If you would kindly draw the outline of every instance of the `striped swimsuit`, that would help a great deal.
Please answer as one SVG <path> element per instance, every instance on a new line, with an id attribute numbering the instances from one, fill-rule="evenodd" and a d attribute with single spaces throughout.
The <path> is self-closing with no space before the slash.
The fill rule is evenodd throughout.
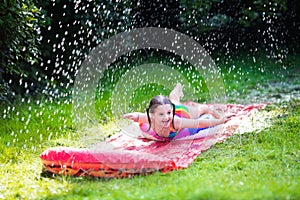
<path id="1" fill-rule="evenodd" d="M 198 133 L 200 131 L 209 128 L 183 128 L 179 130 L 174 130 L 174 128 L 173 128 L 171 123 L 170 128 L 170 132 L 168 137 L 164 137 L 160 136 L 152 129 L 151 128 L 148 132 L 147 130 L 149 129 L 149 124 L 147 123 L 140 123 L 139 125 L 141 130 L 146 138 L 163 141 L 169 141 L 173 139 L 177 139 L 185 137 L 194 135 Z M 175 105 L 175 113 L 174 115 L 180 118 L 190 118 L 190 115 L 187 107 L 183 105 Z"/>

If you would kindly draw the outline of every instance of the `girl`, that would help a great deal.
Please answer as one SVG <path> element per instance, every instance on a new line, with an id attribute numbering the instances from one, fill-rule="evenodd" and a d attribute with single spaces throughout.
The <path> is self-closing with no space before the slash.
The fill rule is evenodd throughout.
<path id="1" fill-rule="evenodd" d="M 174 138 L 180 138 L 197 134 L 201 130 L 214 126 L 225 123 L 227 121 L 225 118 L 221 118 L 218 114 L 207 107 L 201 105 L 197 103 L 191 102 L 183 104 L 180 103 L 180 99 L 183 95 L 182 90 L 182 86 L 179 84 L 177 84 L 170 94 L 169 98 L 160 95 L 155 97 L 151 99 L 149 106 L 146 110 L 146 113 L 135 112 L 126 114 L 122 117 L 127 118 L 140 123 L 140 127 L 143 133 L 150 135 L 151 139 L 155 139 L 165 141 L 170 140 Z M 210 114 L 211 116 L 207 118 L 199 117 L 205 114 Z"/>

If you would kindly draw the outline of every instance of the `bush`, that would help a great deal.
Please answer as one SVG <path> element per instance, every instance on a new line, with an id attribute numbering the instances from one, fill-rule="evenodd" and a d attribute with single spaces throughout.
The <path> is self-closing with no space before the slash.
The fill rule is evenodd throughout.
<path id="1" fill-rule="evenodd" d="M 183 11 L 180 18 L 183 25 L 183 31 L 197 38 L 208 49 L 212 51 L 218 51 L 229 52 L 227 51 L 254 50 L 261 49 L 268 52 L 270 56 L 277 59 L 278 54 L 285 55 L 284 49 L 287 43 L 288 34 L 287 30 L 289 28 L 286 22 L 291 20 L 291 10 L 298 5 L 287 5 L 288 1 L 286 0 L 269 1 L 265 0 L 251 1 L 234 1 L 212 0 L 196 1 L 198 0 L 183 0 L 182 3 Z"/>
<path id="2" fill-rule="evenodd" d="M 278 0 L 270 2 L 266 0 L 249 1 L 197 0 L 172 0 L 164 1 L 154 0 L 150 2 L 145 0 L 105 1 L 100 0 L 88 1 L 58 0 L 2 0 L 0 7 L 0 98 L 9 100 L 17 95 L 32 94 L 32 92 L 48 94 L 53 94 L 52 90 L 63 89 L 67 92 L 72 86 L 77 71 L 82 61 L 90 50 L 106 39 L 113 35 L 132 28 L 148 26 L 156 26 L 170 28 L 190 35 L 200 42 L 208 52 L 220 52 L 225 56 L 235 51 L 245 50 L 254 52 L 260 49 L 267 51 L 272 58 L 282 60 L 282 56 L 288 53 L 286 45 L 290 43 L 295 43 L 299 37 L 298 25 L 300 4 L 295 0 Z"/>
<path id="3" fill-rule="evenodd" d="M 12 98 L 17 93 L 29 93 L 33 88 L 37 81 L 37 71 L 35 66 L 39 63 L 41 54 L 39 48 L 41 38 L 40 35 L 40 27 L 45 25 L 45 18 L 41 11 L 35 5 L 33 1 L 27 0 L 5 0 L 0 5 L 0 81 L 0 92 L 2 97 L 8 99 Z M 15 92 L 9 92 L 6 90 L 13 91 Z"/>

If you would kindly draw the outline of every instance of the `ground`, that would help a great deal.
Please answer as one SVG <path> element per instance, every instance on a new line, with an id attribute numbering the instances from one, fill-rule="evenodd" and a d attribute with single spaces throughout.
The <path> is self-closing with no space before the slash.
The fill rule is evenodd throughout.
<path id="1" fill-rule="evenodd" d="M 80 144 L 73 140 L 76 136 L 76 131 L 72 128 L 71 109 L 72 105 L 63 101 L 29 101 L 6 105 L 1 109 L 0 130 L 1 148 L 0 162 L 0 199 L 125 199 L 300 199 L 300 152 L 299 148 L 300 134 L 300 87 L 299 56 L 292 56 L 285 67 L 268 59 L 262 59 L 268 67 L 258 70 L 259 67 L 253 67 L 253 62 L 247 61 L 242 63 L 237 58 L 223 66 L 224 82 L 227 88 L 228 102 L 245 104 L 259 102 L 270 102 L 270 105 L 260 112 L 261 116 L 267 116 L 265 122 L 269 125 L 262 130 L 249 132 L 242 135 L 235 135 L 224 142 L 216 145 L 200 155 L 187 169 L 175 171 L 165 174 L 159 172 L 146 176 L 139 176 L 126 179 L 117 179 L 107 180 L 85 177 L 43 176 L 39 154 L 48 147 L 62 145 L 70 146 Z M 229 70 L 231 65 L 235 65 L 234 70 Z M 113 127 L 107 126 L 106 131 Z"/>

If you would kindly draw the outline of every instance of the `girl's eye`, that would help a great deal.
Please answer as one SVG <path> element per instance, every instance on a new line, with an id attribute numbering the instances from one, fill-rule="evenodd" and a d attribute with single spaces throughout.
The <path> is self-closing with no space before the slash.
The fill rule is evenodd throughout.
<path id="1" fill-rule="evenodd" d="M 169 116 L 171 113 L 172 112 L 168 112 Z"/>

